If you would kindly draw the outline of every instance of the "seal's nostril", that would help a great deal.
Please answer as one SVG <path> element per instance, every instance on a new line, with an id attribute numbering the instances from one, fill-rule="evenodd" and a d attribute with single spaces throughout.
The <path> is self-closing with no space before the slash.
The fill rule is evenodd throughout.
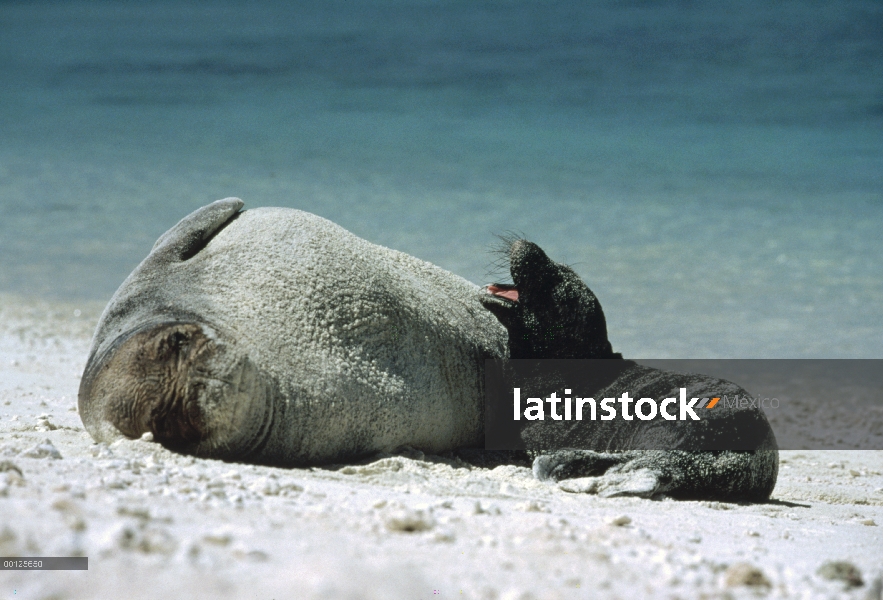
<path id="1" fill-rule="evenodd" d="M 187 351 L 191 339 L 190 335 L 180 331 L 176 331 L 167 339 L 171 349 L 180 353 Z"/>

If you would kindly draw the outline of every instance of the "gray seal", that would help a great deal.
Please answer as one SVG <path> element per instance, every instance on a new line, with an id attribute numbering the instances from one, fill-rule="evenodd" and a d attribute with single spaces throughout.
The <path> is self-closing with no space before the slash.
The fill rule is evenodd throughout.
<path id="1" fill-rule="evenodd" d="M 648 497 L 663 494 L 673 497 L 760 501 L 768 500 L 777 481 L 778 451 L 772 428 L 761 410 L 722 406 L 704 414 L 701 422 L 679 421 L 657 428 L 639 420 L 575 421 L 562 424 L 552 420 L 531 422 L 519 433 L 532 449 L 534 475 L 545 480 L 583 478 L 578 489 L 607 496 L 627 495 Z M 604 313 L 597 298 L 571 268 L 552 261 L 539 246 L 524 239 L 507 239 L 503 250 L 514 284 L 489 284 L 482 302 L 508 330 L 510 359 L 601 359 L 590 364 L 602 366 L 591 374 L 564 372 L 566 361 L 550 373 L 526 372 L 517 383 L 530 396 L 542 398 L 561 388 L 582 385 L 583 397 L 617 397 L 621 391 L 631 391 L 636 399 L 676 397 L 679 388 L 685 388 L 690 396 L 750 395 L 736 384 L 718 378 L 653 369 L 622 358 L 610 345 Z M 702 450 L 712 441 L 723 442 L 722 450 Z"/>
<path id="2" fill-rule="evenodd" d="M 99 322 L 79 390 L 79 412 L 89 434 L 100 443 L 151 432 L 155 440 L 172 449 L 202 457 L 290 466 L 344 461 L 406 445 L 434 453 L 483 444 L 483 359 L 506 356 L 506 329 L 480 304 L 480 287 L 418 258 L 367 242 L 326 219 L 294 209 L 264 208 L 242 211 L 243 201 L 230 197 L 198 209 L 165 233 L 112 297 Z"/>

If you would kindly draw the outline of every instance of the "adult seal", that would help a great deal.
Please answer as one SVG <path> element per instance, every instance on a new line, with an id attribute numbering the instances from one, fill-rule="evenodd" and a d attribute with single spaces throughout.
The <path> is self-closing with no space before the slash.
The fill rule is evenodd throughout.
<path id="1" fill-rule="evenodd" d="M 545 480 L 580 479 L 563 485 L 567 489 L 611 496 L 627 495 L 648 497 L 660 494 L 681 498 L 713 498 L 729 500 L 763 501 L 769 498 L 777 481 L 778 451 L 773 432 L 762 410 L 723 405 L 705 412 L 701 421 L 628 420 L 526 421 L 516 433 L 532 452 L 534 475 Z M 659 370 L 637 364 L 614 352 L 608 338 L 605 317 L 598 299 L 570 268 L 552 261 L 539 246 L 523 239 L 508 239 L 504 251 L 514 283 L 488 285 L 482 302 L 508 330 L 510 359 L 597 359 L 590 362 L 554 361 L 548 368 L 512 366 L 513 387 L 521 387 L 524 397 L 544 398 L 567 387 L 583 397 L 614 398 L 630 391 L 635 399 L 677 397 L 680 388 L 692 397 L 750 396 L 735 383 L 712 377 Z"/>
<path id="2" fill-rule="evenodd" d="M 370 243 L 318 216 L 292 209 L 264 208 L 242 211 L 243 201 L 231 197 L 198 209 L 165 233 L 112 297 L 99 322 L 79 390 L 79 413 L 88 432 L 99 443 L 151 432 L 155 440 L 172 449 L 202 457 L 291 466 L 342 461 L 407 445 L 434 453 L 483 444 L 483 359 L 506 356 L 506 330 L 480 303 L 480 288 L 453 274 L 411 256 Z"/>

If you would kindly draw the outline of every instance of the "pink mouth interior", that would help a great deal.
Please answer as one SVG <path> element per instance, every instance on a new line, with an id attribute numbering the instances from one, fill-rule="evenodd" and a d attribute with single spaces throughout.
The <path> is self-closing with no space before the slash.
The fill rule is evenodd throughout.
<path id="1" fill-rule="evenodd" d="M 493 285 L 488 285 L 487 290 L 490 294 L 508 299 L 517 302 L 519 297 L 518 290 L 514 288 L 506 288 L 500 287 Z"/>

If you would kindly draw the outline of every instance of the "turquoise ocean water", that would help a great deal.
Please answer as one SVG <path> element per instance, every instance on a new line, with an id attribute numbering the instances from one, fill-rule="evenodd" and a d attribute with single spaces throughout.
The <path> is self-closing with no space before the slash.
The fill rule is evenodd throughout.
<path id="1" fill-rule="evenodd" d="M 605 307 L 613 348 L 641 358 L 883 357 L 883 6 L 878 2 L 590 2 L 576 1 L 333 0 L 322 2 L 0 2 L 0 292 L 59 300 L 107 300 L 160 234 L 190 211 L 219 197 L 240 196 L 248 207 L 282 205 L 317 213 L 372 241 L 416 255 L 481 284 L 507 276 L 490 268 L 493 233 L 519 231 L 580 272 Z"/>

